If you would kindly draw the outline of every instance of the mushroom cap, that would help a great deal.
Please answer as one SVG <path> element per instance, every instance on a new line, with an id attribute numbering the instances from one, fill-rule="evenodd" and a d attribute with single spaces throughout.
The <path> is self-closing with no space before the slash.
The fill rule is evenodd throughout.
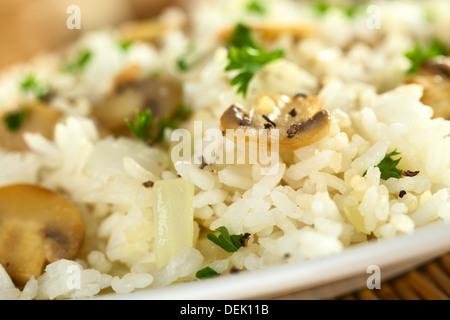
<path id="1" fill-rule="evenodd" d="M 168 33 L 177 30 L 181 30 L 186 27 L 187 22 L 182 14 L 177 16 L 173 16 L 169 19 L 162 17 L 150 18 L 150 19 L 126 21 L 119 28 L 119 33 L 122 38 L 127 39 L 133 41 L 146 41 L 155 43 Z"/>
<path id="2" fill-rule="evenodd" d="M 14 131 L 9 130 L 6 125 L 0 122 L 0 147 L 13 151 L 20 151 L 28 149 L 28 146 L 23 137 L 24 133 L 28 132 L 33 133 L 38 133 L 48 139 L 52 139 L 55 126 L 62 116 L 61 112 L 44 103 L 36 102 L 31 104 L 25 105 L 19 109 L 24 111 L 24 120 L 20 127 Z"/>
<path id="3" fill-rule="evenodd" d="M 266 42 L 270 42 L 275 41 L 280 38 L 287 36 L 291 37 L 296 40 L 307 38 L 311 37 L 317 34 L 317 28 L 311 24 L 307 23 L 261 23 L 254 22 L 249 24 L 248 27 L 254 32 L 256 37 L 260 40 Z M 220 30 L 218 34 L 218 38 L 223 41 L 227 41 L 230 39 L 233 32 L 233 27 L 229 26 L 224 28 Z"/>
<path id="4" fill-rule="evenodd" d="M 278 129 L 278 143 L 280 151 L 294 150 L 311 144 L 319 140 L 328 134 L 331 122 L 331 117 L 328 111 L 321 109 L 322 102 L 322 98 L 317 96 L 308 97 L 304 95 L 298 95 L 292 98 L 285 95 L 265 95 L 261 94 L 257 98 L 254 104 L 250 110 L 246 111 L 242 105 L 234 104 L 227 109 L 220 118 L 221 130 L 226 130 L 230 129 L 234 130 L 241 129 L 252 134 L 257 135 L 262 130 L 271 130 Z M 269 144 L 273 145 L 274 141 L 270 141 L 271 134 L 267 134 Z"/>
<path id="5" fill-rule="evenodd" d="M 22 285 L 26 283 L 32 275 L 38 277 L 43 271 L 46 262 L 52 262 L 62 259 L 74 259 L 82 244 L 84 235 L 84 227 L 82 218 L 78 209 L 64 196 L 39 186 L 24 184 L 16 184 L 0 188 L 0 262 L 14 281 L 18 284 Z"/>
<path id="6" fill-rule="evenodd" d="M 181 85 L 174 79 L 168 76 L 163 76 L 151 77 L 140 79 L 138 71 L 132 66 L 117 76 L 114 89 L 98 105 L 93 108 L 93 117 L 97 120 L 101 127 L 112 133 L 125 135 L 130 133 L 124 119 L 134 118 L 137 111 L 148 109 L 152 111 L 152 114 L 155 119 L 161 119 L 165 114 L 172 115 L 181 104 L 182 94 Z"/>
<path id="7" fill-rule="evenodd" d="M 421 101 L 425 104 L 433 108 L 434 112 L 434 117 L 441 117 L 450 120 L 450 57 L 445 57 L 441 56 L 434 59 L 429 60 L 422 64 L 417 75 L 415 75 L 406 79 L 406 83 L 415 83 L 423 86 L 423 94 Z"/>

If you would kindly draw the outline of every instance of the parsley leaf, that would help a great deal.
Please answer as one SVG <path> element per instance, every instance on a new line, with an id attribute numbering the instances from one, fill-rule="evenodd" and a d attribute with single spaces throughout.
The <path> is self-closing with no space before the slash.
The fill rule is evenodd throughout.
<path id="1" fill-rule="evenodd" d="M 242 24 L 238 24 L 235 28 L 234 32 L 230 41 L 230 48 L 227 56 L 228 64 L 225 69 L 225 71 L 230 71 L 234 70 L 239 71 L 237 75 L 233 77 L 230 83 L 233 86 L 238 85 L 237 93 L 241 93 L 245 97 L 247 92 L 249 83 L 257 71 L 261 69 L 265 64 L 283 57 L 284 53 L 282 50 L 267 52 L 259 46 L 255 42 L 248 27 Z"/>
<path id="2" fill-rule="evenodd" d="M 329 10 L 336 9 L 340 10 L 345 16 L 349 18 L 353 18 L 360 12 L 361 12 L 363 7 L 367 6 L 366 2 L 361 2 L 346 4 L 333 3 L 329 1 L 318 0 L 312 2 L 312 8 L 315 13 L 320 16 L 324 16 Z"/>
<path id="3" fill-rule="evenodd" d="M 136 113 L 134 122 L 130 119 L 125 119 L 126 124 L 132 133 L 140 140 L 147 143 L 157 143 L 162 141 L 164 137 L 164 133 L 166 129 L 175 129 L 178 125 L 190 112 L 188 108 L 181 103 L 171 118 L 167 113 L 160 119 L 155 119 L 151 110 L 147 109 L 144 111 L 138 110 Z"/>
<path id="4" fill-rule="evenodd" d="M 25 119 L 26 113 L 27 112 L 23 109 L 17 111 L 13 111 L 7 114 L 3 117 L 4 124 L 5 124 L 9 131 L 13 132 L 19 130 Z"/>
<path id="5" fill-rule="evenodd" d="M 381 175 L 381 179 L 386 180 L 387 180 L 392 177 L 395 178 L 401 178 L 402 176 L 402 170 L 398 169 L 397 166 L 401 159 L 402 158 L 399 158 L 395 160 L 392 159 L 392 155 L 393 156 L 400 154 L 400 153 L 396 151 L 398 150 L 396 149 L 390 153 L 386 154 L 385 156 L 376 167 L 380 168 Z M 362 175 L 365 176 L 367 172 L 367 171 Z"/>
<path id="6" fill-rule="evenodd" d="M 128 51 L 133 43 L 132 40 L 126 39 L 122 39 L 124 40 L 119 41 L 118 46 L 119 44 L 119 48 L 125 52 Z"/>
<path id="7" fill-rule="evenodd" d="M 206 267 L 198 271 L 197 272 L 195 275 L 197 279 L 201 280 L 213 277 L 220 276 L 220 274 L 213 269 L 209 267 Z"/>
<path id="8" fill-rule="evenodd" d="M 79 51 L 77 56 L 73 61 L 69 61 L 64 64 L 66 65 L 63 65 L 63 70 L 72 73 L 78 73 L 82 71 L 86 66 L 91 59 L 93 55 L 93 54 L 89 49 L 85 49 L 80 51 Z"/>
<path id="9" fill-rule="evenodd" d="M 395 150 L 385 156 L 377 166 L 380 170 L 381 174 L 381 179 L 386 180 L 390 178 L 390 177 L 399 178 L 402 176 L 402 170 L 398 169 L 397 166 L 401 159 L 401 157 L 395 160 L 394 160 L 390 157 L 400 154 L 397 150 L 396 148 Z"/>
<path id="10" fill-rule="evenodd" d="M 230 235 L 226 227 L 222 226 L 215 229 L 221 234 L 217 237 L 214 233 L 208 233 L 206 236 L 209 240 L 223 249 L 228 252 L 234 252 L 238 251 L 238 249 L 244 245 L 250 235 L 249 233 L 244 234 Z"/>
<path id="11" fill-rule="evenodd" d="M 427 48 L 420 42 L 416 40 L 415 46 L 410 50 L 405 53 L 405 57 L 406 57 L 410 60 L 411 64 L 410 68 L 407 71 L 408 74 L 413 74 L 417 73 L 421 65 L 425 62 L 433 58 L 443 55 L 447 55 L 447 51 L 443 43 L 437 39 L 433 39 Z"/>
<path id="12" fill-rule="evenodd" d="M 324 15 L 329 9 L 331 5 L 328 3 L 324 1 L 315 1 L 312 3 L 312 7 L 317 14 L 320 15 Z"/>
<path id="13" fill-rule="evenodd" d="M 189 68 L 190 68 L 185 56 L 182 56 L 177 59 L 176 63 L 178 70 L 184 72 L 189 70 Z"/>
<path id="14" fill-rule="evenodd" d="M 251 0 L 247 3 L 246 8 L 247 12 L 256 14 L 260 15 L 264 15 L 267 11 L 267 9 L 265 5 L 262 0 Z"/>
<path id="15" fill-rule="evenodd" d="M 150 125 L 152 124 L 153 115 L 151 111 L 147 109 L 143 112 L 140 110 L 137 111 L 135 117 L 135 122 L 129 119 L 126 119 L 125 121 L 130 130 L 136 137 L 145 142 L 149 140 L 150 137 L 149 134 Z"/>
<path id="16" fill-rule="evenodd" d="M 186 72 L 187 71 L 196 63 L 195 61 L 191 62 L 190 61 L 191 56 L 194 52 L 195 48 L 193 43 L 189 43 L 186 48 L 184 52 L 179 57 L 176 61 L 176 65 L 178 70 L 182 72 Z"/>
<path id="17" fill-rule="evenodd" d="M 232 47 L 242 48 L 243 47 L 249 47 L 257 49 L 261 49 L 260 47 L 255 41 L 252 35 L 251 29 L 243 24 L 240 23 L 236 25 L 230 40 L 229 41 L 229 45 Z"/>
<path id="18" fill-rule="evenodd" d="M 38 100 L 39 100 L 43 101 L 45 98 L 48 92 L 48 87 L 42 83 L 38 81 L 35 75 L 31 73 L 26 76 L 20 84 L 20 87 L 23 92 L 32 92 Z"/>

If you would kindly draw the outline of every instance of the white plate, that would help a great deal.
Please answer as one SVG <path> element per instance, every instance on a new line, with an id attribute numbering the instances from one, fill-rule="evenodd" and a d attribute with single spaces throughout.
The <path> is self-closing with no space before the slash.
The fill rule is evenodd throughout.
<path id="1" fill-rule="evenodd" d="M 374 265 L 380 267 L 380 278 L 382 282 L 419 265 L 450 250 L 450 224 L 422 228 L 412 235 L 399 236 L 393 239 L 368 243 L 350 248 L 343 252 L 330 257 L 292 264 L 279 266 L 263 270 L 250 272 L 244 272 L 206 280 L 178 284 L 162 289 L 150 289 L 139 291 L 126 295 L 103 295 L 100 299 L 169 300 L 260 299 L 323 299 L 336 297 L 366 287 L 366 281 L 373 273 L 368 271 L 368 267 Z"/>

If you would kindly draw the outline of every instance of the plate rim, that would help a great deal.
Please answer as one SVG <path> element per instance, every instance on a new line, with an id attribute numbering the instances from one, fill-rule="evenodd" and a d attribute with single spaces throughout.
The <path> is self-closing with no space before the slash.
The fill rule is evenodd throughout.
<path id="1" fill-rule="evenodd" d="M 390 239 L 375 240 L 344 249 L 342 252 L 326 257 L 269 267 L 265 269 L 243 272 L 205 280 L 173 284 L 163 288 L 148 288 L 122 295 L 114 293 L 95 296 L 94 299 L 135 300 L 217 300 L 264 299 L 309 289 L 364 274 L 371 276 L 367 271 L 368 266 L 375 265 L 380 267 L 382 278 L 384 269 L 396 267 L 403 264 L 403 269 L 410 268 L 442 254 L 450 250 L 450 223 L 441 223 L 437 225 L 431 225 L 423 227 L 410 234 L 400 235 Z"/>

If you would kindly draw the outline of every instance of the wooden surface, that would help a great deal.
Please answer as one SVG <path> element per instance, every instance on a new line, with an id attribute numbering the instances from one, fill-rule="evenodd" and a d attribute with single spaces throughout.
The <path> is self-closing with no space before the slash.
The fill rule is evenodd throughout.
<path id="1" fill-rule="evenodd" d="M 448 253 L 416 269 L 411 270 L 406 273 L 388 281 L 382 283 L 380 289 L 365 289 L 337 298 L 341 300 L 449 300 L 450 294 L 450 253 Z"/>

